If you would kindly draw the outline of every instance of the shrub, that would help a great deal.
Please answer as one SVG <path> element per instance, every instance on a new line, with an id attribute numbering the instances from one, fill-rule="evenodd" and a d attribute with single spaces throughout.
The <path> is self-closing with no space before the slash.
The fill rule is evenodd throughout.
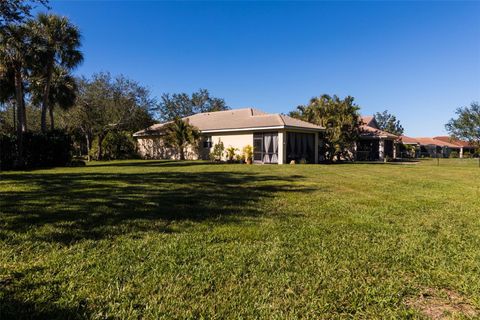
<path id="1" fill-rule="evenodd" d="M 105 137 L 102 142 L 102 159 L 111 160 L 130 159 L 139 157 L 136 151 L 136 146 L 135 142 L 133 138 L 129 132 L 119 131 L 109 131 Z M 97 159 L 98 155 L 98 138 L 95 138 L 92 143 L 92 146 L 89 152 L 90 156 L 94 159 Z"/>
<path id="2" fill-rule="evenodd" d="M 250 163 L 252 162 L 253 154 L 253 147 L 250 145 L 246 145 L 243 149 L 243 156 L 245 160 L 245 162 Z"/>
<path id="3" fill-rule="evenodd" d="M 9 134 L 0 134 L 0 170 L 9 170 L 13 168 L 15 163 L 16 155 L 16 136 Z"/>
<path id="4" fill-rule="evenodd" d="M 212 161 L 220 161 L 225 150 L 223 142 L 219 139 L 217 144 L 215 144 L 212 151 L 209 156 Z"/>
<path id="5" fill-rule="evenodd" d="M 0 135 L 0 142 L 1 146 L 0 167 L 2 170 L 6 170 L 16 168 L 32 168 L 41 167 L 64 166 L 70 162 L 72 150 L 72 143 L 69 135 L 60 130 L 55 130 L 44 134 L 29 132 L 23 134 L 23 163 L 18 163 L 19 157 L 17 146 L 17 138 L 13 135 Z"/>
<path id="6" fill-rule="evenodd" d="M 456 151 L 452 151 L 451 153 L 450 151 L 449 158 L 459 158 L 459 153 Z"/>
<path id="7" fill-rule="evenodd" d="M 227 160 L 232 161 L 233 161 L 236 155 L 236 151 L 238 151 L 238 149 L 234 147 L 231 146 L 227 148 L 226 151 Z"/>

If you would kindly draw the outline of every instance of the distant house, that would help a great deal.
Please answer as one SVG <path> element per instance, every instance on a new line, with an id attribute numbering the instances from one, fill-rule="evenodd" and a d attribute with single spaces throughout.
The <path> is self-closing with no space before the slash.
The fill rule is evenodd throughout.
<path id="1" fill-rule="evenodd" d="M 355 152 L 356 156 L 356 160 L 365 161 L 381 161 L 388 157 L 389 158 L 393 159 L 397 157 L 396 142 L 398 136 L 379 129 L 379 127 L 374 116 L 361 116 L 360 135 L 356 144 L 356 148 Z"/>
<path id="2" fill-rule="evenodd" d="M 280 114 L 269 114 L 253 108 L 245 108 L 224 111 L 195 114 L 184 119 L 197 128 L 201 134 L 201 139 L 198 145 L 187 150 L 187 159 L 207 159 L 215 144 L 222 142 L 225 148 L 232 147 L 237 148 L 239 154 L 246 145 L 252 145 L 254 152 L 253 159 L 254 163 L 266 163 L 281 164 L 288 163 L 293 160 L 297 162 L 304 161 L 308 163 L 319 163 L 319 134 L 324 131 L 323 127 Z M 164 133 L 166 123 L 160 123 L 135 133 L 133 137 L 137 140 L 140 153 L 144 158 L 155 159 L 177 159 L 178 155 L 172 149 L 165 146 L 162 137 Z"/>
<path id="3" fill-rule="evenodd" d="M 415 137 L 401 136 L 400 140 L 402 144 L 411 146 L 415 148 L 415 157 L 441 157 L 446 158 L 450 156 L 452 152 L 456 152 L 460 158 L 463 158 L 466 153 L 473 154 L 475 153 L 475 147 L 471 145 L 467 142 L 453 139 L 447 136 L 425 137 Z"/>

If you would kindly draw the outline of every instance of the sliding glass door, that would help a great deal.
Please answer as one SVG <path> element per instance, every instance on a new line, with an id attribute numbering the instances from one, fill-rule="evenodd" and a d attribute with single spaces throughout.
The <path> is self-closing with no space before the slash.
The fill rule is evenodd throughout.
<path id="1" fill-rule="evenodd" d="M 267 132 L 265 133 L 254 133 L 254 162 L 261 163 L 278 163 L 278 132 Z"/>

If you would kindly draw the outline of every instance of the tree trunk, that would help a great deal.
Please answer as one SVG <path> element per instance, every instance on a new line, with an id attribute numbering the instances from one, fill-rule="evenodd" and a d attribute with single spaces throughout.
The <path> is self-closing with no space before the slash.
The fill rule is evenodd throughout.
<path id="1" fill-rule="evenodd" d="M 53 132 L 54 128 L 54 121 L 53 106 L 50 106 L 49 109 L 50 121 L 51 129 Z"/>
<path id="2" fill-rule="evenodd" d="M 21 167 L 24 165 L 23 151 L 23 134 L 26 130 L 26 119 L 24 118 L 23 91 L 23 84 L 21 72 L 20 68 L 15 69 L 15 94 L 17 109 L 17 119 L 18 123 L 16 128 L 17 138 L 17 150 L 18 156 L 17 161 L 18 161 L 17 165 Z"/>
<path id="3" fill-rule="evenodd" d="M 91 147 L 91 138 L 89 134 L 87 132 L 85 135 L 87 147 L 87 161 L 91 161 L 91 157 L 90 153 Z"/>
<path id="4" fill-rule="evenodd" d="M 16 105 L 15 101 L 13 101 L 11 102 L 13 114 L 13 127 L 15 133 L 16 131 L 17 125 L 16 120 L 17 122 L 16 117 Z"/>
<path id="5" fill-rule="evenodd" d="M 52 69 L 52 64 L 48 63 L 46 71 L 46 81 L 44 87 L 42 100 L 41 113 L 41 130 L 44 134 L 47 130 L 46 121 L 46 117 L 48 106 L 48 101 L 50 90 L 51 75 Z"/>
<path id="6" fill-rule="evenodd" d="M 102 160 L 103 155 L 102 144 L 104 137 L 103 135 L 99 135 L 98 138 L 98 145 L 97 160 Z"/>
<path id="7" fill-rule="evenodd" d="M 180 160 L 185 160 L 185 156 L 184 147 L 182 146 L 179 148 L 180 152 Z"/>

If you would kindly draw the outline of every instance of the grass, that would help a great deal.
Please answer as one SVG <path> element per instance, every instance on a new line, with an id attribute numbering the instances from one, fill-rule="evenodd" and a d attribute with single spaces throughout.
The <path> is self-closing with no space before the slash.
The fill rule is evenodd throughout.
<path id="1" fill-rule="evenodd" d="M 435 160 L 427 160 L 415 165 L 362 164 L 273 166 L 221 165 L 202 162 L 126 161 L 95 163 L 85 167 L 2 173 L 0 184 L 0 319 L 18 318 L 55 319 L 264 318 L 415 318 L 425 316 L 409 302 L 426 291 L 456 292 L 473 309 L 480 310 L 480 168 L 475 160 L 442 160 L 439 167 Z"/>

